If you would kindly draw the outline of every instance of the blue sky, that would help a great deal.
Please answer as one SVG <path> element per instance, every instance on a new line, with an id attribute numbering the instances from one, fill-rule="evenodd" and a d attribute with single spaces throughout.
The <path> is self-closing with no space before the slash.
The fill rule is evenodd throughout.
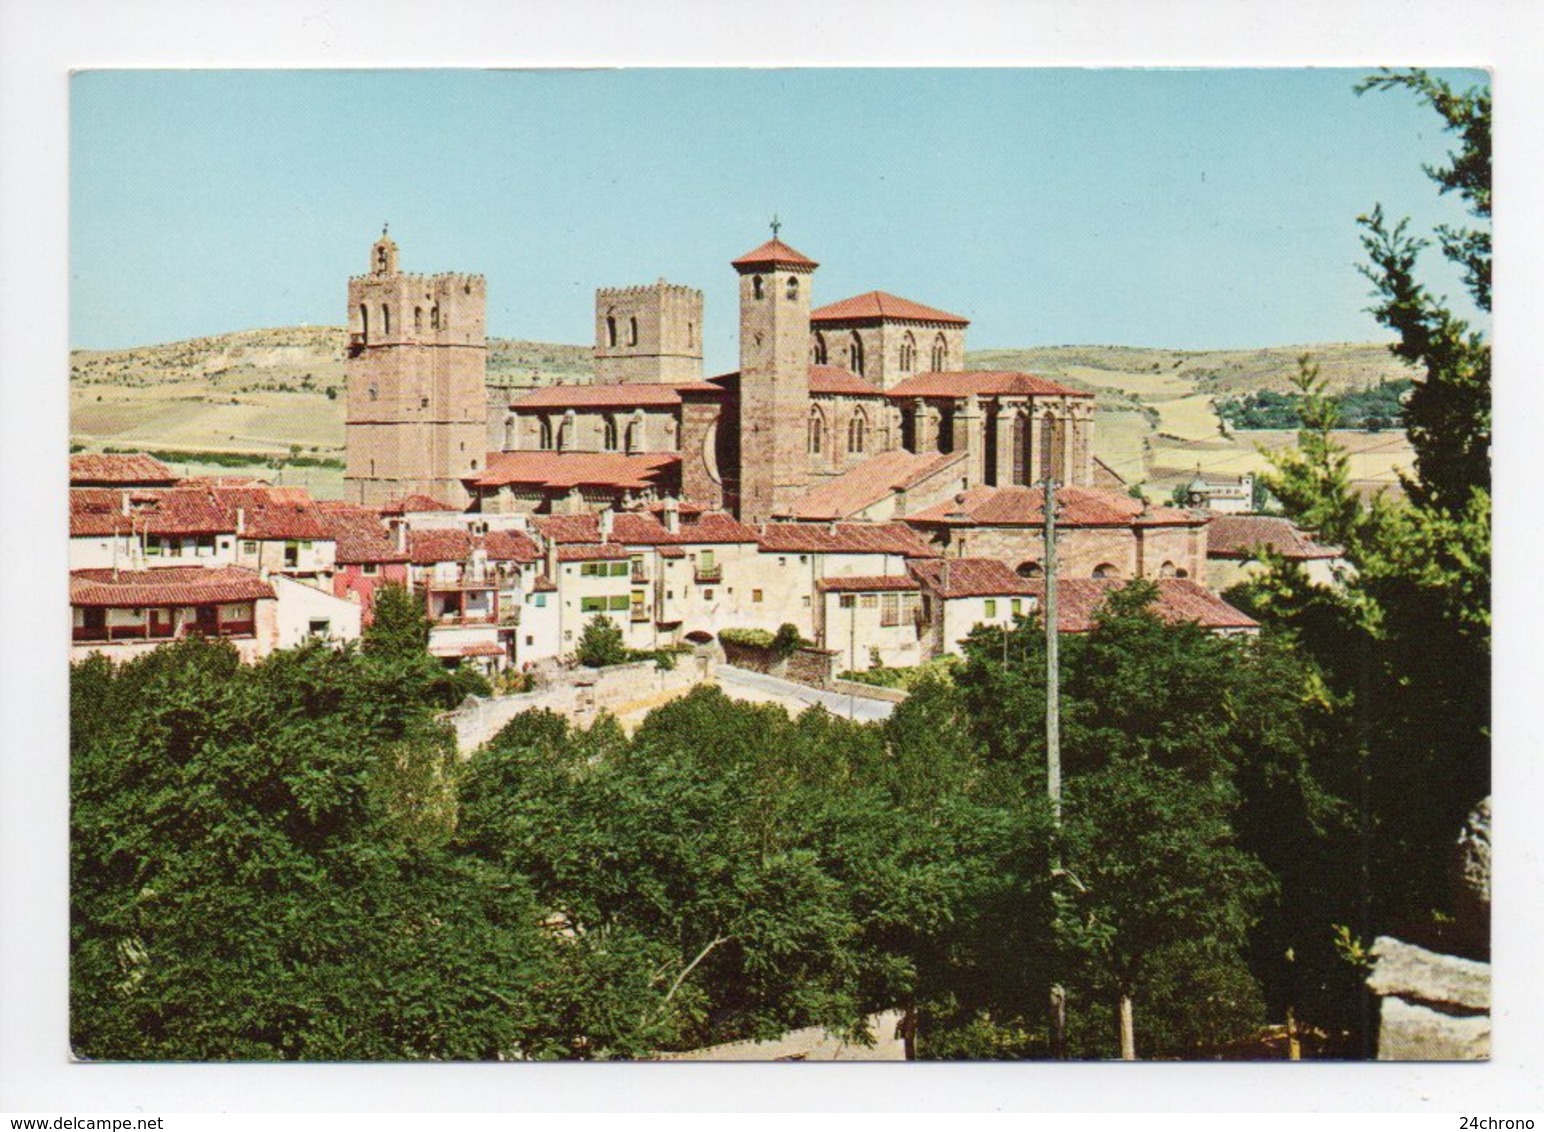
<path id="1" fill-rule="evenodd" d="M 95 71 L 74 77 L 71 100 L 71 343 L 82 348 L 139 345 L 262 326 L 343 322 L 346 276 L 364 270 L 370 243 L 388 219 L 407 271 L 476 271 L 488 276 L 490 334 L 587 344 L 594 288 L 668 279 L 705 290 L 709 372 L 736 365 L 733 257 L 762 241 L 775 211 L 785 240 L 823 264 L 814 279 L 817 304 L 878 287 L 970 317 L 972 349 L 1085 342 L 1201 349 L 1387 338 L 1368 315 L 1355 218 L 1377 201 L 1422 228 L 1463 215 L 1420 171 L 1452 145 L 1434 113 L 1403 93 L 1353 94 L 1361 70 L 1060 70 L 202 71 Z M 1457 299 L 1463 288 L 1432 256 L 1428 278 Z M 1485 80 L 1484 72 L 1444 72 L 1459 85 Z"/>

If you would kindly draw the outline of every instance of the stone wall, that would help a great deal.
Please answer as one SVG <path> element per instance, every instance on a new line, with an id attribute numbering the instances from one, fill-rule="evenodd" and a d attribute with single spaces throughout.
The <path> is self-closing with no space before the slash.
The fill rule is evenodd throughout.
<path id="1" fill-rule="evenodd" d="M 1378 1060 L 1484 1060 L 1490 1058 L 1490 964 L 1436 953 L 1390 937 L 1379 937 L 1372 948 L 1374 967 L 1366 983 L 1381 998 Z"/>

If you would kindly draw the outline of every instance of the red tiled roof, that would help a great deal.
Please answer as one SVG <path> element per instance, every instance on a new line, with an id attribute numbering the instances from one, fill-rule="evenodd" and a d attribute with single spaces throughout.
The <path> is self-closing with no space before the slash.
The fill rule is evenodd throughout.
<path id="1" fill-rule="evenodd" d="M 784 523 L 767 523 L 761 528 L 760 545 L 761 551 L 773 553 L 877 553 L 901 555 L 910 558 L 935 557 L 937 553 L 902 523 Z"/>
<path id="2" fill-rule="evenodd" d="M 526 409 L 584 407 L 607 408 L 660 408 L 680 406 L 683 394 L 700 393 L 723 394 L 722 387 L 704 382 L 672 383 L 637 382 L 626 383 L 583 385 L 557 385 L 538 389 L 510 403 L 512 408 Z"/>
<path id="3" fill-rule="evenodd" d="M 678 532 L 670 532 L 654 515 L 635 512 L 621 512 L 613 515 L 610 541 L 627 545 L 657 545 L 755 543 L 759 539 L 756 531 L 722 512 L 704 512 L 694 518 L 683 515 Z M 599 515 L 534 516 L 532 521 L 545 538 L 560 544 L 601 542 Z"/>
<path id="4" fill-rule="evenodd" d="M 617 543 L 568 543 L 560 546 L 558 550 L 558 558 L 560 562 L 603 560 L 624 560 L 630 558 L 630 553 L 624 545 Z"/>
<path id="5" fill-rule="evenodd" d="M 833 365 L 811 365 L 808 369 L 809 393 L 815 394 L 880 397 L 884 393 L 880 388 L 862 377 L 842 367 Z"/>
<path id="6" fill-rule="evenodd" d="M 1254 558 L 1258 549 L 1263 546 L 1289 560 L 1333 559 L 1342 556 L 1338 547 L 1320 545 L 1286 518 L 1263 516 L 1223 514 L 1214 516 L 1207 525 L 1208 543 L 1208 557 L 1236 559 Z"/>
<path id="7" fill-rule="evenodd" d="M 146 533 L 166 535 L 184 535 L 234 533 L 236 528 L 235 517 L 217 504 L 207 490 L 175 488 L 156 493 L 153 501 L 138 511 L 138 528 Z"/>
<path id="8" fill-rule="evenodd" d="M 534 592 L 557 592 L 557 588 L 550 578 L 544 574 L 538 577 L 535 581 L 532 588 Z"/>
<path id="9" fill-rule="evenodd" d="M 72 488 L 69 492 L 70 537 L 91 537 L 131 532 L 131 519 L 123 513 L 125 492 L 107 488 Z"/>
<path id="10" fill-rule="evenodd" d="M 1008 526 L 1039 525 L 1044 522 L 1041 488 L 1020 486 L 998 487 L 980 486 L 906 517 L 906 522 L 920 525 L 987 526 Z M 1200 525 L 1205 521 L 1183 510 L 1163 507 L 1148 507 L 1145 511 L 1141 502 L 1123 493 L 1092 488 L 1068 486 L 1057 489 L 1058 526 L 1143 526 Z"/>
<path id="11" fill-rule="evenodd" d="M 965 326 L 970 322 L 966 318 L 884 292 L 875 290 L 818 308 L 810 313 L 811 322 L 843 322 L 865 320 L 898 320 L 921 321 Z"/>
<path id="12" fill-rule="evenodd" d="M 810 259 L 774 237 L 756 248 L 731 261 L 731 265 L 737 267 L 747 267 L 765 264 L 770 265 L 805 266 L 813 269 L 819 266 L 817 262 Z"/>
<path id="13" fill-rule="evenodd" d="M 806 520 L 845 519 L 899 490 L 905 489 L 963 459 L 965 453 L 911 453 L 901 449 L 895 449 L 872 457 L 843 473 L 826 481 L 792 502 L 785 511 L 789 517 Z"/>
<path id="14" fill-rule="evenodd" d="M 1037 594 L 1036 584 L 1019 576 L 1002 561 L 988 558 L 950 558 L 915 561 L 908 564 L 909 570 L 925 587 L 943 599 L 1024 595 Z"/>
<path id="15" fill-rule="evenodd" d="M 821 579 L 816 582 L 816 588 L 821 592 L 868 592 L 915 591 L 920 589 L 918 582 L 907 576 L 887 575 L 885 576 L 858 576 Z"/>
<path id="16" fill-rule="evenodd" d="M 83 453 L 70 456 L 70 484 L 84 486 L 139 485 L 170 486 L 179 478 L 162 462 L 144 453 L 118 454 L 103 454 Z"/>
<path id="17" fill-rule="evenodd" d="M 210 498 L 223 512 L 234 528 L 238 509 L 242 510 L 242 538 L 261 540 L 326 540 L 331 538 L 325 518 L 306 488 L 258 485 L 235 486 L 220 485 L 206 488 Z"/>
<path id="18" fill-rule="evenodd" d="M 982 396 L 1056 396 L 1094 398 L 1093 392 L 1081 392 L 1028 373 L 1009 371 L 934 371 L 920 374 L 899 383 L 887 391 L 891 398 L 931 396 L 964 397 L 971 394 Z"/>
<path id="19" fill-rule="evenodd" d="M 520 531 L 508 530 L 492 530 L 477 540 L 491 561 L 534 562 L 541 558 L 541 553 L 536 543 L 526 534 Z"/>
<path id="20" fill-rule="evenodd" d="M 463 482 L 478 487 L 497 487 L 511 484 L 532 485 L 547 489 L 564 489 L 580 485 L 594 485 L 625 489 L 641 489 L 657 485 L 667 469 L 680 462 L 680 456 L 673 454 L 558 453 L 545 451 L 489 452 L 487 469 L 475 476 L 466 477 Z"/>
<path id="21" fill-rule="evenodd" d="M 462 562 L 470 557 L 473 544 L 471 533 L 464 528 L 447 529 L 409 530 L 407 534 L 408 561 L 416 565 L 430 565 L 441 562 Z"/>
<path id="22" fill-rule="evenodd" d="M 452 644 L 438 645 L 431 643 L 428 647 L 428 651 L 432 656 L 441 657 L 503 656 L 505 651 L 501 646 L 493 642 L 481 642 L 482 643 L 456 645 Z"/>
<path id="23" fill-rule="evenodd" d="M 1193 622 L 1206 629 L 1256 629 L 1259 624 L 1192 580 L 1186 579 L 1165 578 L 1153 580 L 1159 591 L 1153 609 L 1160 618 L 1171 624 Z M 1058 628 L 1062 633 L 1082 633 L 1092 630 L 1096 613 L 1110 594 L 1128 583 L 1117 579 L 1061 579 L 1057 584 Z M 1043 600 L 1044 578 L 1035 580 L 1032 592 Z"/>
<path id="24" fill-rule="evenodd" d="M 452 505 L 435 499 L 423 493 L 413 493 L 387 501 L 380 509 L 381 513 L 387 515 L 398 515 L 414 512 L 456 511 L 460 509 Z"/>
<path id="25" fill-rule="evenodd" d="M 341 565 L 369 563 L 404 562 L 408 555 L 399 549 L 376 511 L 339 501 L 324 501 L 317 504 L 321 521 L 329 536 L 336 544 L 336 562 Z"/>
<path id="26" fill-rule="evenodd" d="M 110 569 L 89 569 L 72 571 L 70 577 L 70 598 L 72 606 L 124 608 L 240 602 L 275 598 L 274 590 L 254 572 L 234 567 L 208 568 L 196 567 L 169 567 L 138 571 L 114 571 Z"/>

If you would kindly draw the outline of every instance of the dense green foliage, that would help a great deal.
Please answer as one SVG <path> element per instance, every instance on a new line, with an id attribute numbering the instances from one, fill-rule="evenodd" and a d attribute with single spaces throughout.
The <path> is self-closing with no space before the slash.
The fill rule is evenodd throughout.
<path id="1" fill-rule="evenodd" d="M 1286 564 L 1232 596 L 1263 619 L 1290 630 L 1323 671 L 1344 747 L 1358 756 L 1357 778 L 1341 796 L 1361 799 L 1365 864 L 1346 859 L 1346 868 L 1366 869 L 1367 902 L 1349 922 L 1363 939 L 1388 930 L 1443 946 L 1484 949 L 1484 942 L 1441 939 L 1449 897 L 1447 870 L 1450 844 L 1470 807 L 1490 790 L 1490 344 L 1485 334 L 1468 326 L 1426 290 L 1415 273 L 1425 243 L 1375 209 L 1361 220 L 1378 318 L 1400 335 L 1392 350 L 1422 372 L 1406 404 L 1405 423 L 1416 457 L 1415 476 L 1405 479 L 1405 500 L 1380 497 L 1367 507 L 1350 491 L 1347 456 L 1332 440 L 1333 407 L 1307 358 L 1299 380 L 1304 422 L 1298 448 L 1281 454 L 1267 485 L 1289 514 L 1324 541 L 1342 546 L 1355 572 L 1341 587 L 1316 586 Z M 1489 312 L 1490 100 L 1487 90 L 1456 92 L 1422 71 L 1380 74 L 1361 88 L 1410 90 L 1432 106 L 1461 141 L 1446 167 L 1427 169 L 1443 191 L 1458 191 L 1481 228 L 1437 231 L 1444 253 L 1462 267 L 1477 309 Z"/>
<path id="2" fill-rule="evenodd" d="M 1373 431 L 1401 427 L 1403 419 L 1403 400 L 1413 389 L 1413 382 L 1406 380 L 1381 382 L 1377 385 L 1341 393 L 1330 398 L 1333 409 L 1333 428 Z M 1283 393 L 1268 389 L 1261 389 L 1219 401 L 1216 407 L 1219 415 L 1231 428 L 1244 430 L 1257 429 L 1284 430 L 1301 428 L 1304 424 L 1302 413 L 1303 395 L 1296 392 Z"/>

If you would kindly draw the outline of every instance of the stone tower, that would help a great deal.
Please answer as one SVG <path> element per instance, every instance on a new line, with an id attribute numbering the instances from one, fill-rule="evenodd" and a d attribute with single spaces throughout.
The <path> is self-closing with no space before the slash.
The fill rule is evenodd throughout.
<path id="1" fill-rule="evenodd" d="M 702 381 L 702 291 L 660 280 L 652 286 L 598 289 L 596 295 L 594 360 L 596 383 L 685 383 Z"/>
<path id="2" fill-rule="evenodd" d="M 739 482 L 739 511 L 742 522 L 759 523 L 782 511 L 807 488 L 809 469 L 807 448 L 811 290 L 813 273 L 819 264 L 776 239 L 775 225 L 773 239 L 731 262 L 740 275 Z"/>
<path id="3" fill-rule="evenodd" d="M 486 457 L 486 291 L 483 276 L 462 274 L 414 275 L 399 272 L 397 246 L 384 231 L 371 250 L 369 273 L 348 280 L 349 340 L 346 361 L 346 498 L 371 507 L 408 493 L 424 493 L 459 507 L 470 501 L 461 478 L 478 473 Z"/>

